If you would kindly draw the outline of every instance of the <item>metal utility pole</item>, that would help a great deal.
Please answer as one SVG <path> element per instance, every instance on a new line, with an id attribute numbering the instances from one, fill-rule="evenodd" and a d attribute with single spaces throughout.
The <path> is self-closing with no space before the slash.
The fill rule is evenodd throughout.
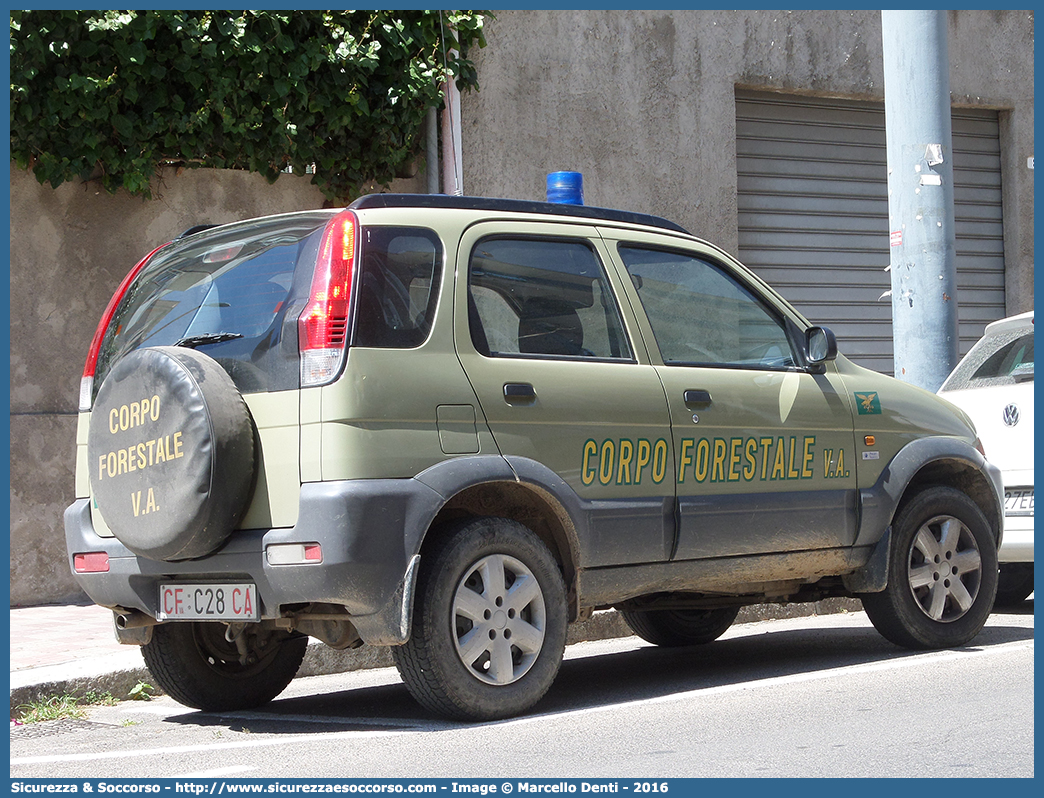
<path id="1" fill-rule="evenodd" d="M 433 107 L 428 109 L 426 119 L 426 185 L 428 194 L 439 194 L 439 188 L 438 119 L 437 109 Z"/>
<path id="2" fill-rule="evenodd" d="M 950 94 L 946 11 L 882 11 L 883 50 L 888 176 L 891 290 L 895 372 L 898 378 L 934 392 L 957 363 L 958 337 Z"/>
<path id="3" fill-rule="evenodd" d="M 445 108 L 442 121 L 443 151 L 443 193 L 458 196 L 463 195 L 462 172 L 462 152 L 460 91 L 457 87 L 455 77 L 450 75 L 445 83 Z M 451 51 L 455 58 L 457 51 Z"/>

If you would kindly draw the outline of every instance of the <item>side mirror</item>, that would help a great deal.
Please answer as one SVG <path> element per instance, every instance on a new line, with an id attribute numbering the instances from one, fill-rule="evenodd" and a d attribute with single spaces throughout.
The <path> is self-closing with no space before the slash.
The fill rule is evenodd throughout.
<path id="1" fill-rule="evenodd" d="M 820 366 L 825 363 L 836 359 L 838 352 L 835 334 L 829 328 L 815 326 L 806 330 L 806 344 L 805 351 L 807 363 L 811 366 Z"/>

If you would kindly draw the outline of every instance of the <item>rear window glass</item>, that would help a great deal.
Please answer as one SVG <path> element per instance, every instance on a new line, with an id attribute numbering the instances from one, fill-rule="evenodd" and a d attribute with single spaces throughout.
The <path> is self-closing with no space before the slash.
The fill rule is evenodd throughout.
<path id="1" fill-rule="evenodd" d="M 244 393 L 294 389 L 300 384 L 295 325 L 301 307 L 291 308 L 291 297 L 302 293 L 295 289 L 295 279 L 308 284 L 320 236 L 330 214 L 313 213 L 254 220 L 191 236 L 160 253 L 147 265 L 122 300 L 102 342 L 94 384 L 95 396 L 110 366 L 131 350 L 149 346 L 188 345 L 216 359 L 230 375 L 239 390 Z M 284 323 L 289 318 L 288 345 L 282 345 Z M 298 263 L 306 264 L 303 276 L 297 275 Z"/>
<path id="2" fill-rule="evenodd" d="M 1034 367 L 1034 338 L 1032 332 L 1012 330 L 982 338 L 961 362 L 947 381 L 944 390 L 957 390 L 1002 385 L 1009 385 L 1021 382 L 1033 381 Z"/>

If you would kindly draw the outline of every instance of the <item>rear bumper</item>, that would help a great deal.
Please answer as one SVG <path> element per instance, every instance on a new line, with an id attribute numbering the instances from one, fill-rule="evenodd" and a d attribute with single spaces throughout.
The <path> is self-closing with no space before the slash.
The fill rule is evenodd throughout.
<path id="1" fill-rule="evenodd" d="M 286 606 L 325 602 L 345 607 L 364 642 L 378 644 L 400 643 L 406 640 L 411 578 L 416 572 L 409 563 L 418 552 L 423 533 L 443 501 L 440 495 L 415 479 L 308 483 L 302 486 L 298 524 L 291 528 L 241 530 L 234 532 L 218 551 L 197 560 L 178 562 L 157 561 L 135 555 L 114 538 L 99 537 L 93 527 L 88 499 L 79 499 L 65 511 L 65 526 L 69 564 L 76 553 L 105 552 L 109 558 L 108 573 L 72 574 L 93 602 L 107 607 L 138 610 L 154 618 L 159 614 L 159 584 L 175 582 L 255 583 L 260 599 L 262 620 L 283 617 Z M 287 565 L 268 562 L 266 547 L 288 543 L 321 545 L 322 561 Z"/>
<path id="2" fill-rule="evenodd" d="M 999 562 L 1033 562 L 1033 543 L 1034 521 L 1033 516 L 1005 516 L 1004 521 L 1004 529 L 1001 546 L 998 553 Z"/>

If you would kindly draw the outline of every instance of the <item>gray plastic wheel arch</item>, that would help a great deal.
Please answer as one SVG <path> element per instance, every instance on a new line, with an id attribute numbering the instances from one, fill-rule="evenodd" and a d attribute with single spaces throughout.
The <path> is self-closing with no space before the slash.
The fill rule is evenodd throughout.
<path id="1" fill-rule="evenodd" d="M 1000 469 L 986 460 L 974 447 L 959 439 L 941 436 L 934 436 L 915 440 L 906 445 L 892 460 L 874 485 L 861 491 L 860 499 L 862 515 L 856 541 L 856 546 L 873 546 L 872 552 L 866 564 L 852 574 L 842 577 L 846 588 L 855 593 L 882 592 L 886 586 L 889 561 L 891 523 L 899 504 L 910 485 L 922 469 L 934 463 L 949 460 L 961 462 L 983 473 L 990 485 L 993 498 L 992 508 L 981 508 L 996 535 L 999 549 L 1002 534 L 1003 504 L 1003 483 Z"/>

